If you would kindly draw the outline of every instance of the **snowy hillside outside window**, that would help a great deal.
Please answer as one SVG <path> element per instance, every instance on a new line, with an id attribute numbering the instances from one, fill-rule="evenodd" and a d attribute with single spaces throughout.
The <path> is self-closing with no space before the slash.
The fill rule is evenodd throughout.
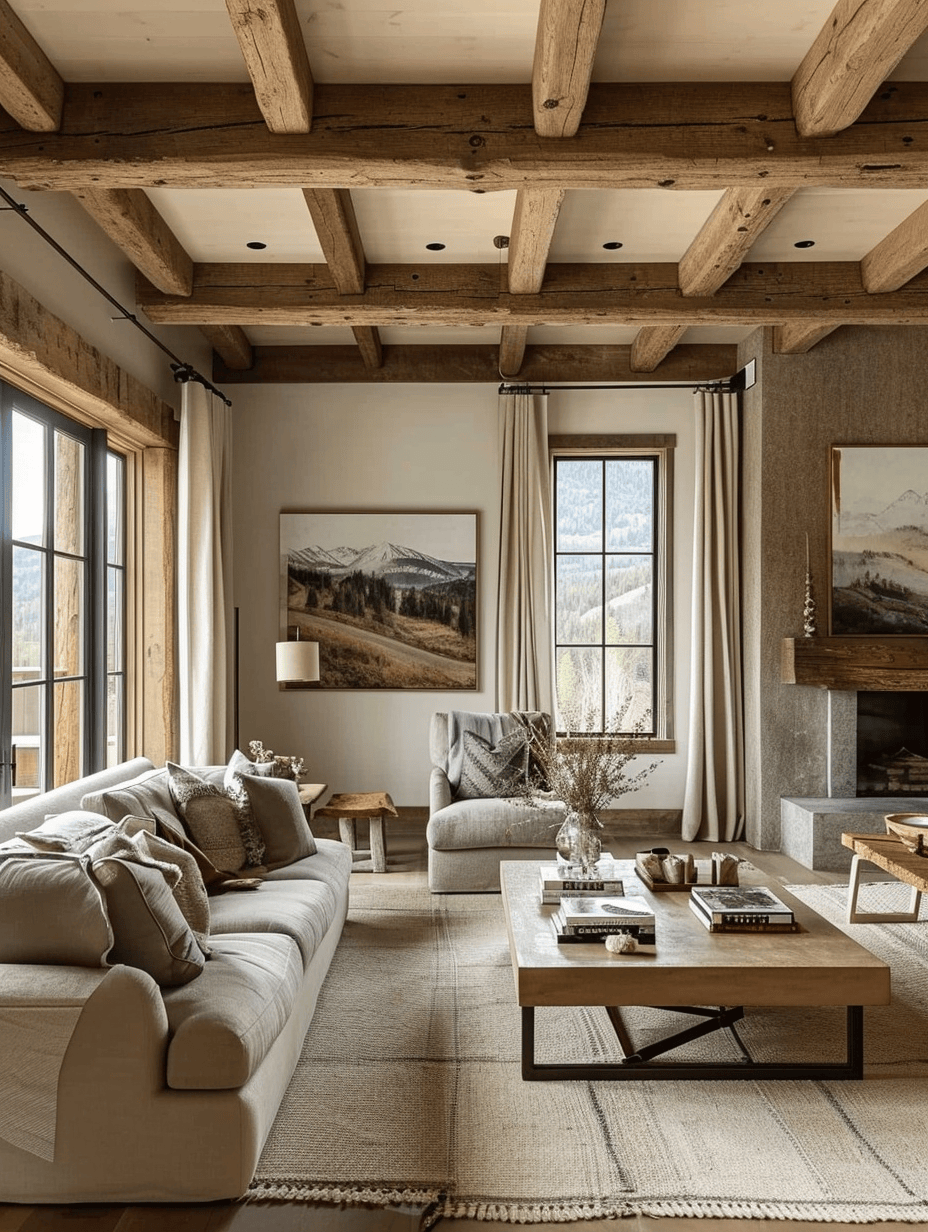
<path id="1" fill-rule="evenodd" d="M 553 455 L 555 627 L 555 669 L 558 728 L 597 733 L 613 731 L 666 738 L 665 641 L 663 627 L 666 611 L 664 575 L 668 553 L 663 487 L 667 476 L 666 450 L 646 450 Z"/>

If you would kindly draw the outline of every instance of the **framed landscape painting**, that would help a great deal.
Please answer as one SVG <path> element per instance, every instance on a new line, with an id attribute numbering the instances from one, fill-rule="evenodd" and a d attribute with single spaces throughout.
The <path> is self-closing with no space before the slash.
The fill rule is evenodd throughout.
<path id="1" fill-rule="evenodd" d="M 928 446 L 833 446 L 831 452 L 831 551 L 832 571 L 830 632 L 834 635 L 928 635 Z"/>
<path id="2" fill-rule="evenodd" d="M 281 635 L 285 640 L 306 639 L 319 642 L 320 687 L 332 689 L 477 689 L 477 607 L 476 596 L 477 514 L 472 512 L 317 512 L 285 512 L 280 515 L 280 579 Z"/>

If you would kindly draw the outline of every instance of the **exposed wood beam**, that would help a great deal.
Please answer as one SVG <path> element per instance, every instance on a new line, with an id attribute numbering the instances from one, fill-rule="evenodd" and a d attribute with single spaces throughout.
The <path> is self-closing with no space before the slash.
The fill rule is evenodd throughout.
<path id="1" fill-rule="evenodd" d="M 313 81 L 303 38 L 293 0 L 226 0 L 226 6 L 248 70 L 262 115 L 270 133 L 309 133 L 312 124 L 313 106 Z"/>
<path id="2" fill-rule="evenodd" d="M 876 97 L 858 122 L 827 142 L 800 139 L 793 123 L 788 83 L 593 84 L 577 141 L 544 141 L 524 121 L 531 104 L 530 86 L 319 86 L 316 111 L 330 118 L 307 134 L 282 136 L 268 132 L 249 86 L 181 83 L 68 85 L 62 132 L 37 139 L 0 113 L 0 172 L 26 188 L 64 190 L 79 188 L 291 186 L 317 188 L 409 187 L 481 190 L 665 187 L 679 189 L 722 189 L 730 187 L 923 187 L 928 177 L 928 143 L 911 138 L 928 120 L 928 83 L 897 84 L 890 100 Z"/>
<path id="3" fill-rule="evenodd" d="M 869 293 L 879 293 L 896 290 L 928 266 L 928 201 L 906 218 L 861 260 L 861 273 L 863 284 Z"/>
<path id="4" fill-rule="evenodd" d="M 533 65 L 532 88 L 535 131 L 541 137 L 572 137 L 578 131 L 588 94 L 594 61 L 605 11 L 605 0 L 541 0 Z"/>
<path id="5" fill-rule="evenodd" d="M 923 0 L 839 0 L 793 77 L 792 94 L 796 126 L 801 137 L 833 136 L 856 121 L 882 83 L 888 77 L 910 47 L 928 27 L 928 7 Z"/>
<path id="6" fill-rule="evenodd" d="M 797 321 L 792 323 L 775 327 L 773 339 L 773 349 L 775 353 L 791 355 L 806 353 L 825 337 L 839 327 L 835 325 L 821 325 L 810 322 Z"/>
<path id="7" fill-rule="evenodd" d="M 510 292 L 516 294 L 538 293 L 542 285 L 548 256 L 564 195 L 564 190 L 522 190 L 517 195 L 508 251 L 508 284 Z"/>
<path id="8" fill-rule="evenodd" d="M 200 331 L 206 337 L 213 349 L 228 368 L 242 371 L 246 371 L 252 367 L 254 357 L 252 346 L 244 330 L 240 326 L 200 325 Z"/>
<path id="9" fill-rule="evenodd" d="M 712 297 L 683 297 L 677 288 L 677 264 L 550 264 L 541 293 L 516 296 L 500 288 L 499 265 L 368 265 L 366 292 L 357 296 L 339 296 L 326 266 L 275 264 L 195 265 L 193 294 L 187 298 L 167 296 L 139 278 L 136 301 L 152 321 L 159 324 L 374 325 L 609 325 L 773 325 L 807 321 L 821 325 L 854 324 L 928 324 L 928 272 L 917 277 L 898 290 L 874 297 L 863 289 L 858 262 L 764 264 L 745 263 Z"/>
<path id="10" fill-rule="evenodd" d="M 366 260 L 350 193 L 348 189 L 304 189 L 304 195 L 320 245 L 337 289 L 343 294 L 361 293 L 364 288 Z"/>
<path id="11" fill-rule="evenodd" d="M 639 330 L 632 344 L 630 364 L 632 371 L 643 373 L 653 372 L 677 345 L 686 330 L 686 326 L 670 325 L 668 326 L 649 326 Z"/>
<path id="12" fill-rule="evenodd" d="M 188 296 L 192 290 L 193 261 L 142 189 L 99 189 L 79 188 L 73 194 L 86 210 L 146 278 L 165 293 Z"/>
<path id="13" fill-rule="evenodd" d="M 0 104 L 21 127 L 29 131 L 52 132 L 57 130 L 61 122 L 64 88 L 62 79 L 44 52 L 6 0 L 0 0 Z"/>
<path id="14" fill-rule="evenodd" d="M 221 363 L 214 365 L 212 378 L 220 387 L 240 383 L 354 382 L 358 383 L 427 382 L 499 382 L 498 351 L 495 346 L 385 346 L 383 367 L 375 369 L 365 367 L 355 346 L 255 347 L 255 367 L 248 373 L 225 369 Z M 630 366 L 630 346 L 529 346 L 519 379 L 532 382 L 565 381 L 648 381 L 648 375 L 634 373 Z M 727 378 L 737 369 L 737 346 L 692 346 L 682 345 L 666 361 L 661 373 L 671 380 L 699 382 Z"/>
<path id="15" fill-rule="evenodd" d="M 123 439 L 137 445 L 178 447 L 179 431 L 173 409 L 129 373 L 80 337 L 73 328 L 53 315 L 20 285 L 0 270 L 0 371 L 13 376 L 17 383 L 81 421 L 104 425 Z"/>
<path id="16" fill-rule="evenodd" d="M 709 295 L 716 291 L 744 261 L 752 245 L 794 193 L 794 189 L 761 189 L 728 188 L 679 262 L 679 284 L 681 293 L 688 296 Z"/>
<path id="17" fill-rule="evenodd" d="M 506 378 L 511 378 L 519 375 L 525 355 L 528 331 L 528 326 L 504 326 L 501 331 L 499 351 L 498 370 L 500 375 Z"/>
<path id="18" fill-rule="evenodd" d="M 372 369 L 379 369 L 383 363 L 383 348 L 377 327 L 363 327 L 353 327 L 353 333 L 363 362 L 366 367 Z"/>

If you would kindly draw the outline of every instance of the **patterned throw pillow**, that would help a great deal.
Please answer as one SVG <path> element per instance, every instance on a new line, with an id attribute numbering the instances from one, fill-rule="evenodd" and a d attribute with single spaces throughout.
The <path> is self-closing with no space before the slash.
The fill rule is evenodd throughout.
<path id="1" fill-rule="evenodd" d="M 259 773 L 253 764 L 240 750 L 236 750 L 230 759 L 224 775 L 223 784 L 225 791 L 237 803 L 239 824 L 246 855 L 246 866 L 254 868 L 262 866 L 265 858 L 265 843 L 260 829 L 256 822 L 250 800 L 243 781 L 243 775 Z"/>
<path id="2" fill-rule="evenodd" d="M 463 759 L 460 783 L 457 790 L 457 798 L 499 798 L 515 795 L 527 778 L 529 759 L 529 748 L 524 736 L 515 734 L 504 737 L 495 748 L 482 736 L 466 729 L 463 734 Z"/>
<path id="3" fill-rule="evenodd" d="M 193 840 L 215 867 L 225 872 L 238 872 L 245 864 L 246 854 L 239 823 L 239 806 L 222 788 L 207 782 L 194 773 L 168 761 L 170 789 L 180 815 Z"/>

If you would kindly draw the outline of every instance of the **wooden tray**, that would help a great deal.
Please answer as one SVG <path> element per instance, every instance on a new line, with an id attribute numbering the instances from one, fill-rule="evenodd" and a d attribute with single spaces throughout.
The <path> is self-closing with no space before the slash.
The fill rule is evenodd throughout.
<path id="1" fill-rule="evenodd" d="M 670 892 L 687 892 L 692 889 L 694 885 L 708 883 L 699 881 L 698 869 L 695 881 L 690 882 L 674 883 L 663 881 L 656 881 L 635 861 L 634 874 L 650 891 L 655 893 Z"/>

